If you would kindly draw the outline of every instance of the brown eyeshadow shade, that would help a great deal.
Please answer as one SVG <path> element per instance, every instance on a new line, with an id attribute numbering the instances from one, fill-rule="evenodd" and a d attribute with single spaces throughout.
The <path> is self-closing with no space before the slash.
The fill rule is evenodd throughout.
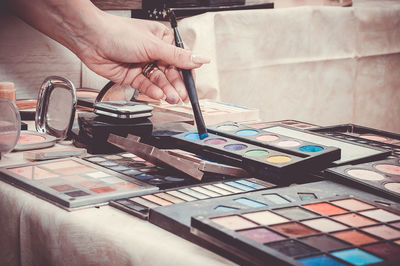
<path id="1" fill-rule="evenodd" d="M 181 199 L 165 193 L 162 192 L 160 193 L 155 194 L 156 196 L 164 199 L 176 204 L 179 203 L 187 202 Z"/>
<path id="2" fill-rule="evenodd" d="M 265 228 L 253 228 L 251 229 L 239 231 L 237 233 L 242 236 L 251 239 L 256 242 L 261 243 L 267 243 L 281 240 L 285 239 L 285 237 L 280 235 Z"/>
<path id="3" fill-rule="evenodd" d="M 344 214 L 331 217 L 331 218 L 335 220 L 351 226 L 354 227 L 359 227 L 371 225 L 378 223 L 366 217 L 354 213 L 350 213 L 348 214 Z"/>
<path id="4" fill-rule="evenodd" d="M 67 184 L 61 184 L 63 185 L 59 185 L 51 186 L 51 188 L 57 191 L 62 192 L 66 191 L 75 190 L 76 188 L 71 186 Z"/>
<path id="5" fill-rule="evenodd" d="M 317 247 L 319 249 L 323 251 L 331 251 L 346 248 L 350 246 L 350 245 L 344 242 L 332 237 L 328 235 L 314 235 L 316 236 L 312 236 L 306 237 L 301 239 L 302 242 L 307 244 L 313 247 Z"/>
<path id="6" fill-rule="evenodd" d="M 107 193 L 111 192 L 116 191 L 116 190 L 110 187 L 106 186 L 105 187 L 91 188 L 90 190 L 96 193 Z"/>
<path id="7" fill-rule="evenodd" d="M 315 203 L 313 204 L 303 205 L 303 207 L 313 211 L 324 215 L 328 215 L 339 214 L 348 212 L 348 211 L 333 205 L 328 203 Z"/>
<path id="8" fill-rule="evenodd" d="M 374 167 L 380 171 L 389 174 L 396 175 L 400 175 L 400 166 L 396 165 L 386 164 L 376 164 Z"/>
<path id="9" fill-rule="evenodd" d="M 297 237 L 306 236 L 318 233 L 318 231 L 316 231 L 308 227 L 296 222 L 289 222 L 291 223 L 286 223 L 274 225 L 269 226 L 275 230 L 288 236 L 293 237 Z"/>
<path id="10" fill-rule="evenodd" d="M 358 231 L 354 230 L 348 230 L 350 231 L 345 231 L 334 233 L 331 235 L 337 238 L 345 241 L 354 245 L 360 245 L 372 243 L 379 241 L 376 238 L 372 237 Z"/>
<path id="11" fill-rule="evenodd" d="M 378 244 L 367 245 L 369 246 L 365 246 L 362 248 L 380 257 L 387 259 L 392 259 L 399 258 L 400 256 L 400 247 L 396 245 L 394 245 L 390 243 L 376 243 Z"/>
<path id="12" fill-rule="evenodd" d="M 80 197 L 90 195 L 90 194 L 85 192 L 81 190 L 77 190 L 79 191 L 66 192 L 63 194 L 65 194 L 72 197 Z"/>
<path id="13" fill-rule="evenodd" d="M 146 195 L 140 196 L 143 198 L 147 200 L 157 204 L 161 206 L 165 206 L 172 205 L 172 203 L 168 201 L 153 195 L 149 194 L 150 195 Z"/>

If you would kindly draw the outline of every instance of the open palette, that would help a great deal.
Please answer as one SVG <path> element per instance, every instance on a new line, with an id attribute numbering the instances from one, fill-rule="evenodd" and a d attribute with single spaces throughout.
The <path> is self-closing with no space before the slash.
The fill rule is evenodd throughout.
<path id="1" fill-rule="evenodd" d="M 295 120 L 281 120 L 277 121 L 263 122 L 259 122 L 243 123 L 247 126 L 251 128 L 258 129 L 264 128 L 276 125 L 284 125 L 301 129 L 307 129 L 307 130 L 319 128 L 320 126 L 306 122 L 299 121 Z"/>
<path id="2" fill-rule="evenodd" d="M 335 181 L 341 181 L 359 184 L 372 191 L 377 194 L 388 196 L 396 200 L 400 200 L 400 158 L 393 158 L 389 159 L 354 165 L 348 165 L 330 168 L 325 171 L 328 177 Z"/>
<path id="3" fill-rule="evenodd" d="M 219 162 L 240 166 L 260 177 L 274 178 L 275 182 L 283 183 L 288 181 L 285 177 L 300 171 L 304 171 L 320 170 L 329 166 L 331 162 L 340 158 L 340 151 L 338 148 L 326 146 L 305 141 L 300 141 L 290 138 L 282 137 L 281 142 L 286 143 L 281 146 L 277 145 L 266 144 L 266 141 L 257 140 L 257 136 L 243 135 L 245 136 L 234 137 L 227 133 L 222 136 L 210 133 L 208 137 L 201 140 L 196 132 L 187 132 L 171 136 L 177 143 L 183 149 L 201 154 L 206 158 Z M 272 136 L 271 134 L 258 134 L 262 132 L 254 129 L 245 129 L 241 130 L 237 128 L 236 132 L 255 132 L 260 138 Z M 226 127 L 233 127 L 234 124 L 230 124 Z M 279 138 L 278 134 L 273 136 Z M 295 147 L 292 143 L 296 143 Z"/>
<path id="4" fill-rule="evenodd" d="M 314 129 L 311 131 L 316 132 L 339 139 L 343 139 L 354 142 L 378 147 L 389 150 L 392 150 L 392 155 L 400 158 L 400 135 L 398 134 L 357 125 L 353 124 L 345 124 L 343 125 L 339 125 L 326 127 L 322 127 L 317 129 Z"/>
<path id="5" fill-rule="evenodd" d="M 267 261 L 269 265 L 365 265 L 369 264 L 380 265 L 400 265 L 400 212 L 379 206 L 358 197 L 345 196 L 305 203 L 291 204 L 281 207 L 269 207 L 225 213 L 224 214 L 192 217 L 191 225 L 193 234 L 209 242 L 219 246 L 232 255 L 241 257 L 244 261 L 257 265 L 265 265 Z M 295 216 L 290 214 L 293 209 L 304 215 Z"/>
<path id="6" fill-rule="evenodd" d="M 143 219 L 148 219 L 149 213 L 151 209 L 163 206 L 169 206 L 189 202 L 194 202 L 207 199 L 214 199 L 229 195 L 233 195 L 275 187 L 275 185 L 252 178 L 247 179 L 239 179 L 215 182 L 211 183 L 195 185 L 174 189 L 165 190 L 134 197 L 117 200 L 110 203 L 110 205 Z"/>
<path id="7" fill-rule="evenodd" d="M 145 193 L 158 190 L 158 188 L 95 165 L 83 160 L 75 158 L 56 160 L 6 167 L 0 169 L 0 178 L 9 182 L 17 185 L 28 191 L 38 195 L 64 208 L 73 208 L 105 203 L 111 200 L 126 197 L 144 194 Z"/>
<path id="8" fill-rule="evenodd" d="M 98 155 L 86 157 L 84 159 L 90 162 L 109 169 L 138 180 L 145 183 L 156 186 L 162 189 L 177 187 L 198 183 L 195 179 L 189 177 L 178 173 L 174 171 L 156 166 L 132 153 L 124 152 L 123 153 L 107 155 Z"/>

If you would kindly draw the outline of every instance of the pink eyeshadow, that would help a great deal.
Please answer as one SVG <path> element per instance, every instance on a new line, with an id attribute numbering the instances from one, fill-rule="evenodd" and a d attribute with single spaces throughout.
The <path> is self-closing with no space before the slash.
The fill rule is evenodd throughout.
<path id="1" fill-rule="evenodd" d="M 44 170 L 36 166 L 28 166 L 24 167 L 14 168 L 8 169 L 9 171 L 17 174 L 31 180 L 36 180 L 49 178 L 54 177 L 58 177 L 58 175 L 54 173 Z"/>
<path id="2" fill-rule="evenodd" d="M 79 167 L 74 167 L 61 169 L 55 170 L 59 173 L 65 175 L 77 174 L 90 172 L 95 171 L 96 171 L 96 169 L 89 167 L 85 166 L 81 166 Z"/>
<path id="3" fill-rule="evenodd" d="M 127 190 L 140 187 L 139 185 L 132 183 L 118 183 L 113 186 L 120 190 Z"/>
<path id="4" fill-rule="evenodd" d="M 251 222 L 239 216 L 235 215 L 231 215 L 231 216 L 220 217 L 211 219 L 213 222 L 218 224 L 226 228 L 233 230 L 237 230 L 244 229 L 257 226 L 257 224 Z"/>
<path id="5" fill-rule="evenodd" d="M 38 135 L 26 134 L 22 133 L 20 136 L 18 141 L 17 144 L 27 144 L 40 142 L 45 140 L 46 138 L 42 136 Z"/>
<path id="6" fill-rule="evenodd" d="M 100 185 L 101 184 L 93 181 L 86 181 L 88 182 L 82 182 L 77 184 L 84 187 L 95 187 Z"/>
<path id="7" fill-rule="evenodd" d="M 107 193 L 111 192 L 116 191 L 116 190 L 110 187 L 104 186 L 106 187 L 101 187 L 89 189 L 92 191 L 96 193 Z"/>

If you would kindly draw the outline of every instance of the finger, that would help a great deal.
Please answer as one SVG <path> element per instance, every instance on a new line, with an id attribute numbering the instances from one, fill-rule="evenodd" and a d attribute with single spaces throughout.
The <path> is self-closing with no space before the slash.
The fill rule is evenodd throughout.
<path id="1" fill-rule="evenodd" d="M 159 69 L 157 68 L 151 73 L 150 78 L 149 76 L 151 82 L 161 88 L 164 93 L 166 96 L 166 100 L 168 103 L 175 104 L 179 102 L 180 101 L 180 97 L 176 89 L 170 82 L 166 76 L 166 74 Z"/>
<path id="2" fill-rule="evenodd" d="M 147 51 L 147 54 L 154 60 L 160 60 L 165 62 L 169 65 L 173 65 L 179 68 L 186 69 L 192 69 L 200 67 L 202 65 L 210 62 L 210 59 L 207 57 L 199 55 L 194 55 L 191 51 L 177 47 L 171 44 L 168 44 L 161 40 L 159 40 L 155 49 L 152 49 L 152 51 Z"/>
<path id="3" fill-rule="evenodd" d="M 186 88 L 180 71 L 174 67 L 172 65 L 165 70 L 165 74 L 168 80 L 172 85 L 175 89 L 179 96 L 182 101 L 186 102 L 188 98 L 188 96 Z"/>
<path id="4" fill-rule="evenodd" d="M 154 84 L 142 74 L 140 74 L 136 76 L 131 85 L 134 88 L 138 90 L 142 93 L 152 98 L 157 100 L 161 99 L 165 99 L 166 97 L 162 89 L 157 86 Z"/>

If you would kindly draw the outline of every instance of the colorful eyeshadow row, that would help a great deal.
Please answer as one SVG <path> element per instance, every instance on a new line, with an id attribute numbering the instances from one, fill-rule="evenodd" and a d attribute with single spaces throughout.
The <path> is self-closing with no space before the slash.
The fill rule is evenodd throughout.
<path id="1" fill-rule="evenodd" d="M 368 188 L 371 188 L 383 195 L 399 200 L 400 198 L 400 161 L 400 158 L 390 159 L 354 165 L 349 165 L 326 169 L 327 176 L 335 180 L 339 179 L 349 182 L 360 184 Z"/>
<path id="2" fill-rule="evenodd" d="M 156 166 L 133 154 L 125 152 L 124 153 L 109 155 L 97 155 L 84 158 L 86 160 L 90 162 L 120 173 L 141 181 L 158 187 L 161 189 L 169 188 L 187 185 L 195 183 L 194 179 L 181 175 L 176 175 L 178 174 Z"/>
<path id="3" fill-rule="evenodd" d="M 314 155 L 308 157 L 301 155 L 295 155 L 269 148 L 262 147 L 237 140 L 209 133 L 208 137 L 202 140 L 199 137 L 197 133 L 193 132 L 183 133 L 171 136 L 181 148 L 192 152 L 194 151 L 201 154 L 208 159 L 228 164 L 240 166 L 260 177 L 266 176 L 271 178 L 276 178 L 275 182 L 287 182 L 284 177 L 289 177 L 290 174 L 298 173 L 300 171 L 309 171 L 319 169 L 328 166 L 331 162 L 340 158 L 340 150 L 332 147 L 324 147 L 324 149 L 319 151 L 310 149 L 309 153 Z"/>
<path id="4" fill-rule="evenodd" d="M 310 142 L 277 134 L 267 133 L 261 130 L 256 129 L 237 123 L 229 122 L 217 125 L 208 129 L 211 133 L 253 144 L 258 146 L 275 149 L 280 151 L 302 157 L 310 157 L 316 155 L 320 156 L 323 153 L 332 152 L 332 148 L 322 145 Z"/>
<path id="5" fill-rule="evenodd" d="M 126 211 L 141 218 L 147 219 L 150 209 L 162 206 L 168 206 L 176 204 L 215 198 L 232 195 L 274 187 L 274 185 L 254 178 L 247 179 L 242 179 L 226 181 L 183 187 L 175 189 L 160 191 L 155 193 L 143 195 L 137 197 L 127 198 L 111 202 L 110 205 Z"/>
<path id="6" fill-rule="evenodd" d="M 1 178 L 21 186 L 53 202 L 68 208 L 80 207 L 95 204 L 104 203 L 110 200 L 137 195 L 157 190 L 157 188 L 106 169 L 77 158 L 62 160 L 48 161 L 32 164 L 27 164 L 0 169 L 0 174 Z"/>
<path id="7" fill-rule="evenodd" d="M 363 265 L 375 263 L 393 263 L 400 260 L 400 213 L 393 210 L 384 209 L 366 201 L 350 197 L 328 200 L 298 205 L 292 205 L 280 208 L 262 208 L 251 211 L 247 210 L 238 211 L 216 216 L 205 216 L 192 217 L 192 232 L 208 241 L 221 244 L 230 252 L 241 255 L 251 263 L 260 264 L 265 261 L 298 265 Z"/>

